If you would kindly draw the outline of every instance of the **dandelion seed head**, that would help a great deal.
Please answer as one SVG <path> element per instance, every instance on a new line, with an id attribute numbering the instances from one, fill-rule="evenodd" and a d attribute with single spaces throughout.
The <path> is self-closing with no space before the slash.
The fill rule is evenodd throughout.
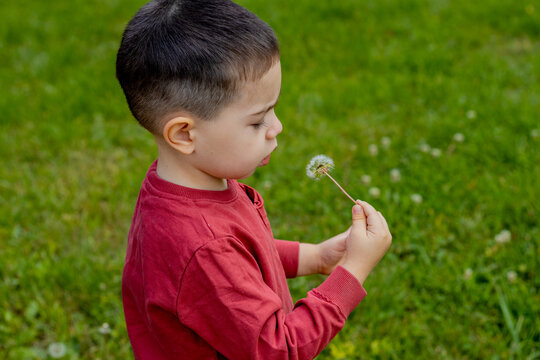
<path id="1" fill-rule="evenodd" d="M 530 133 L 530 136 L 534 139 L 535 139 L 539 138 L 540 134 L 540 130 L 538 129 L 532 129 Z"/>
<path id="2" fill-rule="evenodd" d="M 390 138 L 385 136 L 381 138 L 381 144 L 383 148 L 389 148 L 391 143 L 391 139 Z"/>
<path id="3" fill-rule="evenodd" d="M 66 345 L 60 342 L 54 342 L 49 345 L 47 349 L 49 355 L 53 358 L 59 358 L 63 357 L 66 353 Z"/>
<path id="4" fill-rule="evenodd" d="M 329 157 L 325 155 L 317 155 L 312 158 L 306 167 L 306 173 L 308 177 L 318 180 L 322 176 L 323 176 L 325 172 L 330 172 L 334 168 L 334 164 L 333 160 Z"/>
<path id="5" fill-rule="evenodd" d="M 470 268 L 467 268 L 465 271 L 463 276 L 465 280 L 470 280 L 472 276 L 473 272 L 474 271 Z"/>
<path id="6" fill-rule="evenodd" d="M 378 148 L 376 144 L 370 144 L 368 148 L 368 151 L 370 155 L 375 156 L 378 154 Z"/>
<path id="7" fill-rule="evenodd" d="M 415 193 L 410 196 L 412 202 L 416 204 L 418 204 L 422 202 L 423 200 L 422 196 L 419 194 Z"/>

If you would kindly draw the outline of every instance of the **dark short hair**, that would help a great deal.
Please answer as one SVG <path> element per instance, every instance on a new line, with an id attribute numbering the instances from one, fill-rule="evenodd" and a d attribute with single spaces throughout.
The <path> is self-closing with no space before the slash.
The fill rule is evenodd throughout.
<path id="1" fill-rule="evenodd" d="M 228 0 L 153 0 L 142 7 L 128 24 L 123 35 L 116 62 L 116 75 L 124 92 L 131 112 L 141 125 L 153 133 L 159 134 L 163 125 L 159 121 L 166 115 L 176 111 L 182 111 L 201 119 L 212 119 L 225 106 L 233 102 L 243 82 L 260 79 L 279 60 L 279 44 L 272 28 L 248 10 Z"/>

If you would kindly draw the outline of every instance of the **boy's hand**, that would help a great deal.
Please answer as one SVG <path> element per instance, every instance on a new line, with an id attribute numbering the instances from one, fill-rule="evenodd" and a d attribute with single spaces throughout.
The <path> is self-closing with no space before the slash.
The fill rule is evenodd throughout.
<path id="1" fill-rule="evenodd" d="M 317 245 L 318 255 L 318 264 L 316 273 L 328 275 L 339 265 L 343 262 L 347 247 L 346 242 L 348 236 L 351 228 L 348 229 L 348 230 L 329 239 Z"/>
<path id="2" fill-rule="evenodd" d="M 352 225 L 349 235 L 346 240 L 347 250 L 346 257 L 342 265 L 346 269 L 354 275 L 363 284 L 368 275 L 377 264 L 387 251 L 391 244 L 392 237 L 389 230 L 388 225 L 381 213 L 377 211 L 369 204 L 362 201 L 357 201 L 358 205 L 354 205 L 352 211 Z"/>

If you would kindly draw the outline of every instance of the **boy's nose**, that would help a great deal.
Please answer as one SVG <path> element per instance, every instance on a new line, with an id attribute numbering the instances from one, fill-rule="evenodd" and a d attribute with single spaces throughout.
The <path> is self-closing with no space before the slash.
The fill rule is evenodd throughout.
<path id="1" fill-rule="evenodd" d="M 282 124 L 275 114 L 274 114 L 271 126 L 268 129 L 266 133 L 266 138 L 268 139 L 272 139 L 274 138 L 281 133 L 283 128 Z"/>

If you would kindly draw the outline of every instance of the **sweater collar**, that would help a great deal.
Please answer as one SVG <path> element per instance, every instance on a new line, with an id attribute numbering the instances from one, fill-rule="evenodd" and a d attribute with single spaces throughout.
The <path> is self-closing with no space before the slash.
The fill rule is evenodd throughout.
<path id="1" fill-rule="evenodd" d="M 237 198 L 237 188 L 238 186 L 236 180 L 227 179 L 227 184 L 228 186 L 226 190 L 219 191 L 195 189 L 175 184 L 167 181 L 158 176 L 156 169 L 157 167 L 157 159 L 150 167 L 147 174 L 145 182 L 152 188 L 158 192 L 181 197 L 197 200 L 229 201 Z"/>

